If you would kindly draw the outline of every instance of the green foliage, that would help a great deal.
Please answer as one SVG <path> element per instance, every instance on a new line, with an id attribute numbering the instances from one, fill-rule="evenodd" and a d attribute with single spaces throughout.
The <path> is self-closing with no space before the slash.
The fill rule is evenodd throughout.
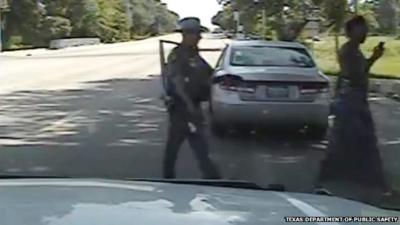
<path id="1" fill-rule="evenodd" d="M 7 49 L 15 49 L 23 46 L 23 40 L 22 36 L 11 36 L 7 41 L 5 46 L 6 46 Z"/>
<path id="2" fill-rule="evenodd" d="M 99 36 L 98 32 L 98 20 L 100 13 L 98 4 L 96 0 L 55 0 L 44 0 L 44 4 L 46 5 L 46 14 L 49 16 L 57 16 L 67 18 L 69 19 L 72 27 L 71 36 L 76 37 Z"/>
<path id="3" fill-rule="evenodd" d="M 130 0 L 129 2 L 131 11 L 131 15 L 132 23 L 131 30 L 135 32 L 135 33 L 139 35 L 143 35 L 147 34 L 151 32 L 152 28 L 151 26 L 156 23 L 156 20 L 155 15 L 157 12 L 157 8 L 150 1 L 142 0 Z"/>
<path id="4" fill-rule="evenodd" d="M 382 34 L 396 34 L 398 27 L 400 24 L 400 0 L 366 0 L 363 5 L 367 5 L 374 14 L 377 22 L 378 23 L 377 27 L 377 31 L 378 31 Z"/>
<path id="5" fill-rule="evenodd" d="M 71 21 L 73 27 L 71 35 L 77 37 L 87 37 L 100 36 L 101 38 L 101 33 L 98 33 L 99 24 L 100 8 L 98 2 L 95 0 L 72 0 L 67 10 L 68 17 Z"/>
<path id="6" fill-rule="evenodd" d="M 370 31 L 373 33 L 375 33 L 379 31 L 379 28 L 380 26 L 377 19 L 377 14 L 376 14 L 374 5 L 366 3 L 367 4 L 361 4 L 359 8 L 359 14 L 365 17 L 369 25 Z"/>
<path id="7" fill-rule="evenodd" d="M 160 4 L 156 4 L 152 1 L 144 0 L 127 0 L 127 6 L 128 18 L 130 25 L 131 37 L 139 36 L 154 35 L 161 33 L 167 33 L 171 31 L 176 28 L 176 21 L 178 20 L 178 16 L 174 13 L 170 11 L 164 6 Z"/>
<path id="8" fill-rule="evenodd" d="M 235 23 L 232 14 L 232 7 L 245 12 L 241 19 L 246 31 L 250 31 L 250 33 L 259 33 L 263 30 L 262 21 L 260 17 L 261 9 L 265 9 L 267 16 L 267 30 L 271 31 L 271 28 L 277 34 L 279 39 L 293 39 L 293 37 L 298 37 L 304 25 L 305 20 L 309 12 L 307 8 L 312 5 L 321 7 L 320 21 L 321 19 L 321 31 L 331 31 L 335 33 L 341 33 L 345 20 L 350 16 L 348 2 L 347 0 L 303 0 L 305 1 L 291 0 L 282 1 L 280 0 L 260 0 L 258 5 L 254 4 L 254 0 L 238 0 L 236 5 L 232 6 L 226 6 L 223 11 L 219 12 L 213 19 L 214 24 L 219 25 L 225 29 L 230 29 L 235 28 Z M 374 0 L 367 1 L 359 1 L 359 14 L 364 15 L 370 24 L 372 32 L 378 30 L 379 26 L 376 11 L 377 6 L 382 1 Z M 392 1 L 399 1 L 397 0 L 389 0 Z"/>
<path id="9" fill-rule="evenodd" d="M 81 37 L 98 37 L 104 42 L 110 42 L 125 41 L 134 38 L 171 32 L 175 27 L 178 16 L 174 13 L 168 10 L 165 6 L 161 5 L 161 1 L 137 0 L 10 0 L 10 12 L 6 14 L 5 22 L 5 36 L 6 42 L 13 36 L 17 35 L 23 37 L 23 42 L 35 46 L 47 46 L 49 40 L 56 38 Z"/>
<path id="10" fill-rule="evenodd" d="M 348 3 L 347 0 L 324 0 L 322 4 L 323 13 L 327 20 L 328 21 L 333 25 L 333 31 L 337 33 L 340 32 L 341 29 L 346 18 L 346 12 L 348 7 Z"/>
<path id="11" fill-rule="evenodd" d="M 70 20 L 63 17 L 53 16 L 48 16 L 42 20 L 41 25 L 41 30 L 42 34 L 41 37 L 45 43 L 48 43 L 50 40 L 55 39 L 63 38 L 64 37 L 69 36 L 72 30 L 72 26 L 71 25 Z"/>
<path id="12" fill-rule="evenodd" d="M 385 47 L 386 49 L 383 57 L 372 67 L 371 72 L 376 77 L 400 77 L 400 64 L 398 63 L 400 56 L 400 41 L 390 37 L 380 36 L 375 37 L 369 37 L 366 42 L 366 43 L 361 46 L 362 50 L 367 58 L 371 55 L 374 48 L 380 41 L 386 41 Z M 314 52 L 317 63 L 320 68 L 325 72 L 331 74 L 335 74 L 339 73 L 339 67 L 336 58 L 335 54 L 333 54 L 334 44 L 334 37 L 328 37 L 323 39 L 319 42 L 315 42 L 314 47 Z M 343 36 L 340 37 L 340 42 L 344 43 L 347 39 Z"/>
<path id="13" fill-rule="evenodd" d="M 227 6 L 223 9 L 225 10 L 220 11 L 212 18 L 212 22 L 213 24 L 221 27 L 222 29 L 227 30 L 234 30 L 235 28 L 235 22 L 233 19 L 233 10 L 231 6 Z"/>
<path id="14" fill-rule="evenodd" d="M 164 32 L 171 32 L 176 29 L 177 22 L 179 19 L 179 15 L 174 12 L 169 10 L 164 7 L 162 7 L 164 8 L 159 10 L 162 12 L 160 16 L 161 20 L 161 25 L 164 29 Z"/>
<path id="15" fill-rule="evenodd" d="M 45 5 L 46 14 L 52 16 L 58 16 L 67 17 L 67 11 L 70 6 L 72 1 L 70 0 L 66 0 L 62 1 L 58 0 L 43 0 L 43 2 Z"/>
<path id="16" fill-rule="evenodd" d="M 121 1 L 117 0 L 97 0 L 99 7 L 100 14 L 98 19 L 99 27 L 99 35 L 104 42 L 109 42 L 124 41 L 129 39 L 129 28 L 128 19 L 123 5 Z"/>
<path id="17" fill-rule="evenodd" d="M 261 33 L 263 30 L 269 32 L 266 34 L 262 34 L 262 36 L 269 36 L 274 33 L 277 34 L 278 39 L 285 40 L 293 40 L 297 38 L 305 24 L 305 17 L 307 13 L 305 10 L 305 3 L 310 3 L 310 1 L 286 0 L 288 1 L 274 0 L 260 0 L 258 4 L 255 4 L 253 0 L 238 0 L 236 5 L 229 5 L 225 7 L 223 11 L 219 12 L 213 19 L 213 23 L 220 26 L 225 29 L 234 29 L 236 25 L 233 19 L 233 13 L 234 9 L 239 9 L 241 12 L 241 22 L 244 27 L 246 33 Z M 266 21 L 263 23 L 262 11 L 265 13 Z M 321 0 L 314 0 L 313 2 L 320 4 Z M 265 23 L 266 29 L 262 28 Z"/>
<path id="18" fill-rule="evenodd" d="M 18 0 L 14 0 L 9 2 L 10 6 L 10 12 L 7 13 L 6 16 L 7 25 L 5 29 L 6 35 L 6 40 L 13 35 L 20 34 L 23 38 L 23 42 L 39 45 L 43 44 L 43 43 L 40 37 L 41 31 L 41 22 L 46 12 L 37 4 L 39 3 L 35 0 L 24 0 L 22 1 Z"/>
<path id="19" fill-rule="evenodd" d="M 396 34 L 397 32 L 398 27 L 399 23 L 399 1 L 397 0 L 381 0 L 377 9 L 378 17 L 378 21 L 380 26 L 380 30 L 382 33 L 389 34 Z"/>
<path id="20" fill-rule="evenodd" d="M 153 28 L 151 33 L 154 35 L 158 33 L 165 33 L 172 32 L 176 27 L 176 22 L 178 19 L 177 15 L 174 14 L 167 10 L 165 10 L 165 8 L 161 6 L 157 6 L 156 23 L 151 27 Z"/>

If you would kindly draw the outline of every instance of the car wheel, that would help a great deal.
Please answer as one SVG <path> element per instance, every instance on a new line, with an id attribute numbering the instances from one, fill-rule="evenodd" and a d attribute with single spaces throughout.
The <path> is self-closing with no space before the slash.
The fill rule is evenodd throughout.
<path id="1" fill-rule="evenodd" d="M 307 128 L 307 133 L 309 137 L 316 139 L 324 139 L 326 137 L 328 129 L 328 125 L 312 125 Z"/>

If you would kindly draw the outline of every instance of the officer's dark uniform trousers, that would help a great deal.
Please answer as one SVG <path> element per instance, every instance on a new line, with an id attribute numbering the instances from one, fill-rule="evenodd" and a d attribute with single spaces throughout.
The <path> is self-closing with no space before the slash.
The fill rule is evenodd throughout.
<path id="1" fill-rule="evenodd" d="M 209 149 L 205 134 L 204 120 L 201 114 L 200 104 L 196 106 L 199 111 L 199 117 L 192 121 L 196 128 L 195 132 L 191 134 L 188 124 L 189 123 L 186 108 L 183 104 L 178 103 L 169 110 L 169 124 L 167 145 L 166 146 L 164 160 L 164 178 L 175 178 L 175 168 L 178 152 L 183 142 L 187 139 L 189 142 L 190 146 L 198 160 L 199 166 L 203 174 L 203 178 L 208 179 L 212 179 L 219 178 L 219 175 L 215 166 L 209 157 Z"/>

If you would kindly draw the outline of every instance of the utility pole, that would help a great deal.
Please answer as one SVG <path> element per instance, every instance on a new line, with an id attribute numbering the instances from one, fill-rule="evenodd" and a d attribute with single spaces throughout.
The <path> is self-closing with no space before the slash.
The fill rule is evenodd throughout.
<path id="1" fill-rule="evenodd" d="M 2 10 L 4 9 L 0 8 L 0 52 L 2 52 L 3 46 L 2 47 L 3 37 L 2 39 L 3 34 L 2 29 L 3 31 L 3 27 L 2 14 Z"/>
<path id="2" fill-rule="evenodd" d="M 7 12 L 8 10 L 8 4 L 6 0 L 0 0 L 0 52 L 2 52 L 3 48 L 3 44 L 2 46 L 3 40 L 3 19 L 2 21 L 3 12 Z"/>
<path id="3" fill-rule="evenodd" d="M 262 22 L 261 37 L 264 39 L 266 35 L 267 23 L 267 17 L 266 13 L 265 4 L 264 0 L 253 0 L 254 2 L 254 4 L 257 9 L 261 7 L 262 10 L 261 11 Z"/>
<path id="4" fill-rule="evenodd" d="M 262 38 L 264 39 L 266 38 L 267 24 L 266 11 L 265 7 L 263 7 L 262 12 Z"/>
<path id="5" fill-rule="evenodd" d="M 240 31 L 241 27 L 240 20 L 240 11 L 236 1 L 231 1 L 232 7 L 234 11 L 233 13 L 234 19 L 234 20 L 236 23 L 236 38 L 240 37 L 239 36 Z"/>
<path id="6" fill-rule="evenodd" d="M 236 28 L 237 38 L 239 35 L 241 27 L 240 24 L 240 11 L 238 10 L 236 11 L 235 12 Z"/>

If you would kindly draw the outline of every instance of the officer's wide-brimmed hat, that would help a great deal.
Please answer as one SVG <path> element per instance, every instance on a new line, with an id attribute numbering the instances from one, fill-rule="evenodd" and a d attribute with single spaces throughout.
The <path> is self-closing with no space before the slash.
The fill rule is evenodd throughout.
<path id="1" fill-rule="evenodd" d="M 176 31 L 174 32 L 194 32 L 192 33 L 205 32 L 209 30 L 206 27 L 202 26 L 199 18 L 195 17 L 188 17 L 181 19 L 178 23 L 178 28 L 174 30 Z"/>

